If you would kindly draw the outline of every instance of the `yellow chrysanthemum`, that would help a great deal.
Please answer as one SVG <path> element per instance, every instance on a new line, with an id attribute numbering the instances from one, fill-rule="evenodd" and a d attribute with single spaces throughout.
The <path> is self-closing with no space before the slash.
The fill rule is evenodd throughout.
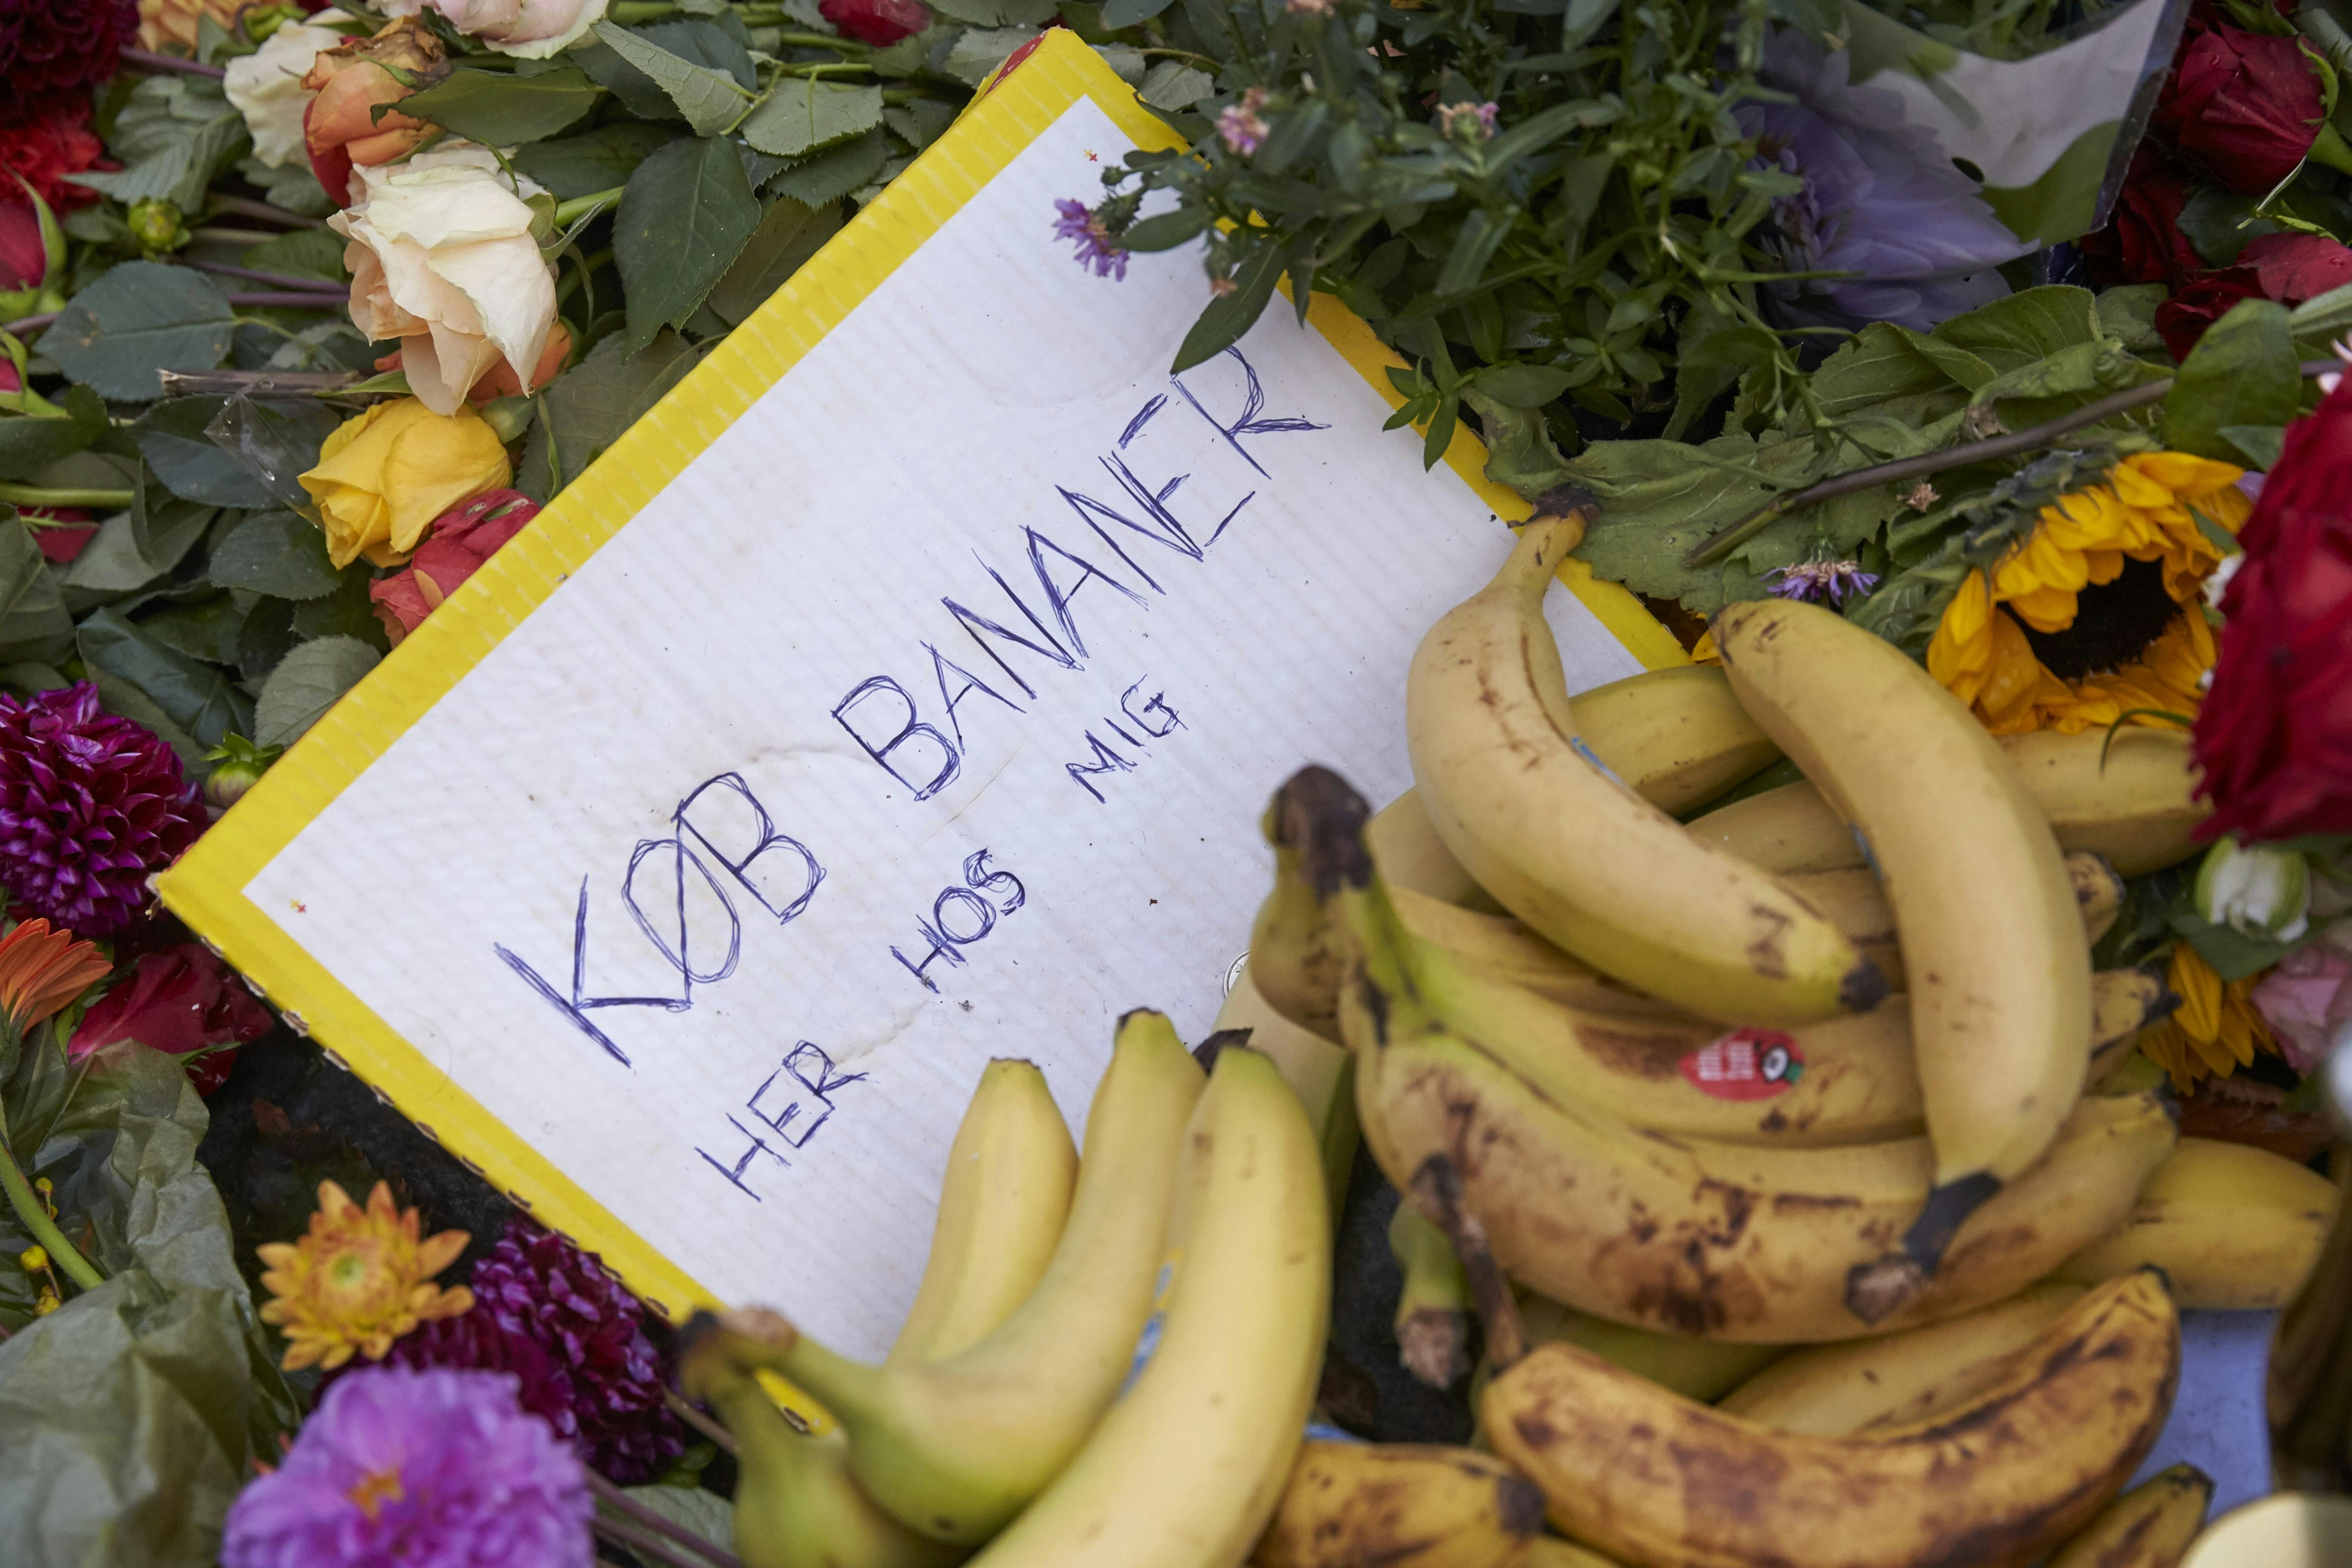
<path id="1" fill-rule="evenodd" d="M 2145 1056 L 2167 1071 L 2177 1089 L 2185 1092 L 2206 1076 L 2227 1076 L 2252 1061 L 2257 1051 L 2276 1051 L 2271 1030 L 2249 998 L 2259 975 L 2227 982 L 2185 941 L 2174 946 L 2168 974 L 2168 987 L 2182 999 L 2171 1017 L 2142 1032 L 2137 1042 Z"/>
<path id="2" fill-rule="evenodd" d="M 263 1321 L 280 1326 L 289 1344 L 282 1363 L 289 1371 L 313 1364 L 335 1369 L 359 1353 L 381 1361 L 394 1340 L 426 1321 L 457 1315 L 471 1308 L 474 1297 L 466 1287 L 437 1288 L 430 1281 L 457 1257 L 470 1239 L 466 1231 L 447 1230 L 421 1240 L 417 1209 L 396 1210 L 387 1184 L 378 1181 L 362 1210 L 337 1183 L 325 1180 L 306 1236 L 296 1244 L 268 1243 L 256 1249 L 268 1268 L 261 1281 L 274 1296 L 260 1311 Z"/>
<path id="3" fill-rule="evenodd" d="M 2200 699 L 2200 682 L 2215 657 L 2211 632 L 2197 602 L 2201 584 L 2223 557 L 2197 524 L 2200 514 L 2234 535 L 2252 507 L 2236 485 L 2241 468 L 2169 451 L 2125 457 L 2100 485 L 2072 493 L 2040 512 L 2033 533 L 1986 572 L 1971 573 L 1947 609 L 1927 650 L 1927 668 L 1939 681 L 1971 706 L 1990 730 L 2006 735 L 2052 727 L 2069 734 L 2112 724 L 2135 708 L 2193 715 Z M 2041 663 L 2025 632 L 2057 633 L 2074 626 L 2084 590 L 2115 582 L 2129 559 L 2161 564 L 2164 591 L 2180 610 L 2144 653 L 2113 670 L 2065 680 Z"/>

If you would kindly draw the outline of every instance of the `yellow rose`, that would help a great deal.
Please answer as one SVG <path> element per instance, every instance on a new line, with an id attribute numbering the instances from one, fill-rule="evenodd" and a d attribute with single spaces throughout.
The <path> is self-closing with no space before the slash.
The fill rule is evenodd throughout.
<path id="1" fill-rule="evenodd" d="M 333 564 L 340 569 L 363 554 L 375 565 L 393 565 L 413 551 L 434 518 L 482 491 L 507 486 L 512 475 L 504 447 L 490 426 L 467 407 L 449 416 L 436 414 L 414 397 L 373 406 L 325 438 L 318 465 L 299 478 L 318 504 Z"/>

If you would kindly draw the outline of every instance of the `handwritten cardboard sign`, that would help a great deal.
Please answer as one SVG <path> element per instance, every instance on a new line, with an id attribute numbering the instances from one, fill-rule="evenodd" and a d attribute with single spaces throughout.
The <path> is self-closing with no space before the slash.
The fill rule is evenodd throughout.
<path id="1" fill-rule="evenodd" d="M 1319 299 L 1309 329 L 1276 310 L 1227 356 L 1176 377 L 1166 369 L 1203 295 L 1194 259 L 1139 256 L 1123 282 L 1087 275 L 1050 233 L 1055 197 L 1094 197 L 1101 161 L 1172 140 L 1090 50 L 1058 32 L 325 718 L 163 883 L 164 900 L 407 1114 L 671 1313 L 703 1301 L 773 1301 L 853 1354 L 884 1348 L 920 1274 L 944 1152 L 982 1064 L 1003 1054 L 1037 1061 L 1076 1128 L 1119 1012 L 1153 1004 L 1197 1036 L 1213 1015 L 1268 876 L 1255 820 L 1272 787 L 1307 758 L 1337 764 L 1375 795 L 1405 787 L 1401 680 L 1422 632 L 1499 563 L 1517 502 L 1478 481 L 1475 443 L 1424 476 L 1416 435 L 1379 430 L 1391 405 L 1370 333 Z M 1629 596 L 1588 580 L 1552 596 L 1571 681 L 1595 685 L 1681 655 Z"/>

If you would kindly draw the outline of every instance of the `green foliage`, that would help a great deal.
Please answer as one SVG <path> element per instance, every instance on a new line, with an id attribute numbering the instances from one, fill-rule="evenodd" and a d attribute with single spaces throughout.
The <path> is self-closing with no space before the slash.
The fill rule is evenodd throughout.
<path id="1" fill-rule="evenodd" d="M 204 273 L 157 262 L 135 261 L 117 265 L 74 298 L 40 340 L 43 353 L 68 376 L 108 398 L 146 402 L 161 395 L 161 370 L 204 370 L 217 366 L 229 350 L 234 314 L 225 296 Z"/>
<path id="2" fill-rule="evenodd" d="M 115 118 L 109 138 L 110 152 L 125 165 L 120 172 L 79 173 L 71 179 L 128 205 L 144 199 L 162 199 L 187 213 L 199 210 L 211 180 L 244 149 L 248 140 L 244 120 L 217 82 L 185 76 L 156 75 L 140 80 Z"/>
<path id="3" fill-rule="evenodd" d="M 2222 433 L 2227 426 L 2281 427 L 2298 412 L 2305 393 L 2287 308 L 2273 301 L 2247 298 L 2207 329 L 2185 362 L 2164 405 L 2164 432 L 2168 444 L 2178 450 L 2234 463 L 2246 464 L 2251 458 Z"/>
<path id="4" fill-rule="evenodd" d="M 454 133 L 485 144 L 503 147 L 545 140 L 573 125 L 593 107 L 600 93 L 581 69 L 569 67 L 525 77 L 505 72 L 463 69 L 402 102 L 402 112 L 442 126 Z"/>
<path id="5" fill-rule="evenodd" d="M 852 85 L 814 78 L 795 78 L 782 81 L 743 120 L 740 132 L 751 146 L 765 153 L 791 158 L 832 146 L 882 124 L 883 99 L 879 87 Z"/>
<path id="6" fill-rule="evenodd" d="M 379 662 L 378 651 L 354 637 L 327 634 L 307 642 L 287 653 L 277 664 L 264 685 L 254 711 L 252 737 L 262 747 L 290 745 Z"/>
<path id="7" fill-rule="evenodd" d="M 614 253 L 626 293 L 627 340 L 633 348 L 647 344 L 664 325 L 682 327 L 723 277 L 761 221 L 762 214 L 747 182 L 740 159 L 732 143 L 720 138 L 677 141 L 648 158 L 630 177 L 614 225 Z"/>

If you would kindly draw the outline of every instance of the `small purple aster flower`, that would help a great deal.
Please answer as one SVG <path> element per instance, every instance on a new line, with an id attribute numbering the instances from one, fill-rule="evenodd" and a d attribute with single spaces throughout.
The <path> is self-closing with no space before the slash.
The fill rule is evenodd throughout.
<path id="1" fill-rule="evenodd" d="M 1059 215 L 1054 226 L 1055 237 L 1076 243 L 1076 258 L 1083 267 L 1090 267 L 1097 276 L 1123 280 L 1130 252 L 1117 245 L 1097 211 L 1074 199 L 1058 199 L 1055 204 Z"/>
<path id="2" fill-rule="evenodd" d="M 220 1555 L 226 1568 L 588 1568 L 594 1557 L 590 1528 L 593 1504 L 580 1460 L 542 1421 L 518 1407 L 513 1377 L 488 1373 L 371 1367 L 337 1380 L 307 1422 L 282 1465 L 250 1483 L 229 1508 Z"/>
<path id="3" fill-rule="evenodd" d="M 1867 594 L 1880 581 L 1879 575 L 1863 571 L 1855 560 L 1818 560 L 1776 570 L 1772 575 L 1778 579 L 1767 591 L 1773 596 L 1817 603 L 1825 601 L 1841 607 L 1849 597 Z"/>
<path id="4" fill-rule="evenodd" d="M 479 1369 L 515 1375 L 522 1409 L 545 1420 L 604 1477 L 623 1486 L 649 1480 L 685 1448 L 683 1429 L 665 1404 L 666 1370 L 643 1329 L 643 1308 L 635 1298 L 567 1239 L 520 1217 L 510 1220 L 488 1255 L 475 1267 L 469 1281 L 476 1303 L 462 1315 L 430 1322 L 394 1342 L 386 1364 Z"/>
<path id="5" fill-rule="evenodd" d="M 25 698 L 0 694 L 0 886 L 24 915 L 39 915 L 87 936 L 103 936 L 126 927 L 143 907 L 147 873 L 168 863 L 194 841 L 206 821 L 194 785 L 184 779 L 178 757 L 158 736 L 129 719 L 104 714 L 94 685 L 85 682 Z"/>
<path id="6" fill-rule="evenodd" d="M 1218 133 L 1228 150 L 1244 157 L 1255 153 L 1271 130 L 1260 112 L 1267 99 L 1264 89 L 1251 88 L 1245 91 L 1241 100 L 1223 110 L 1218 120 Z"/>
<path id="7" fill-rule="evenodd" d="M 1452 140 L 1465 140 L 1473 142 L 1483 141 L 1492 137 L 1497 129 L 1499 108 L 1495 101 L 1475 104 L 1465 102 L 1444 105 L 1437 111 L 1441 134 Z"/>
<path id="8" fill-rule="evenodd" d="M 1825 51 L 1793 29 L 1780 28 L 1769 37 L 1759 81 L 1793 97 L 1796 102 L 1741 105 L 1733 114 L 1760 150 L 1753 166 L 1795 175 L 1804 189 L 1773 201 L 1771 226 L 1756 236 L 1774 261 L 1788 272 L 1849 272 L 1854 277 L 1795 279 L 1764 286 L 1778 315 L 1789 324 L 1857 329 L 1872 321 L 1889 321 L 1920 331 L 2009 292 L 1995 266 L 2032 248 L 2010 232 L 1924 127 L 1906 123 L 1904 99 L 1891 90 L 1849 86 L 1852 50 Z"/>

